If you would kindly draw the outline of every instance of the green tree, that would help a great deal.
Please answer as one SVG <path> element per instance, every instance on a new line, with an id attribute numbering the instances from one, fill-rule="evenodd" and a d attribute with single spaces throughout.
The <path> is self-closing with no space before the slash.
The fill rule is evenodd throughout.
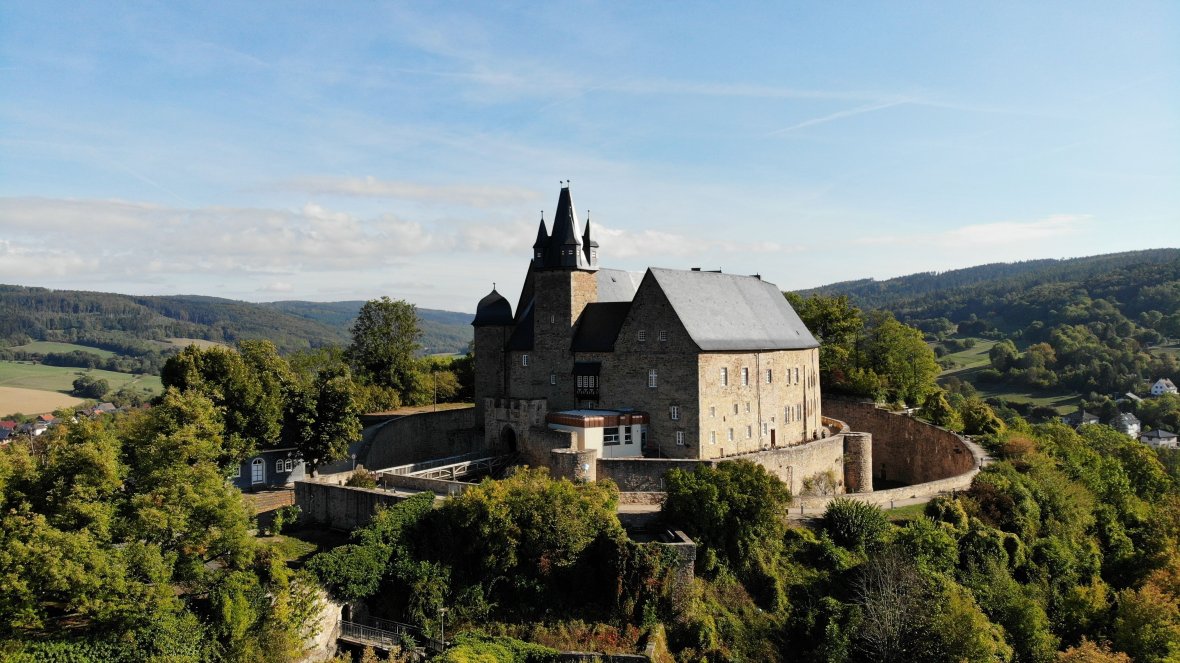
<path id="1" fill-rule="evenodd" d="M 866 325 L 864 348 L 873 371 L 885 379 L 888 399 L 920 404 L 926 395 L 938 389 L 934 380 L 940 371 L 933 350 L 926 344 L 920 331 L 899 322 L 890 313 L 875 311 L 869 315 Z"/>
<path id="2" fill-rule="evenodd" d="M 73 394 L 81 398 L 100 399 L 107 394 L 110 388 L 107 380 L 100 378 L 94 378 L 90 376 L 81 376 L 73 381 Z"/>
<path id="3" fill-rule="evenodd" d="M 355 397 L 356 388 L 348 368 L 342 364 L 325 368 L 319 371 L 310 385 L 289 390 L 286 408 L 287 437 L 294 441 L 303 460 L 308 463 L 311 472 L 321 465 L 346 458 L 350 444 L 360 438 L 362 428 L 358 417 L 359 411 Z"/>
<path id="4" fill-rule="evenodd" d="M 940 390 L 927 395 L 922 407 L 921 415 L 935 425 L 952 430 L 958 431 L 963 429 L 963 422 L 958 412 L 947 402 L 946 392 Z"/>
<path id="5" fill-rule="evenodd" d="M 418 341 L 422 333 L 415 306 L 402 300 L 396 301 L 384 297 L 364 303 L 351 329 L 352 341 L 345 354 L 357 376 L 364 381 L 394 390 L 403 402 L 412 402 L 420 372 L 416 356 L 420 346 Z"/>

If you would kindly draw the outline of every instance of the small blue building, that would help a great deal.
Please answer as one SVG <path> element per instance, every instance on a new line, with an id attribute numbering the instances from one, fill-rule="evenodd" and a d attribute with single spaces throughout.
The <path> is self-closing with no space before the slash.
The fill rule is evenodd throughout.
<path id="1" fill-rule="evenodd" d="M 292 486 L 293 482 L 307 478 L 306 463 L 301 459 L 297 447 L 283 447 L 282 448 L 260 449 L 240 463 L 230 477 L 232 484 L 244 492 L 265 489 L 287 487 Z M 350 446 L 350 457 L 343 460 L 322 465 L 318 469 L 320 475 L 348 471 L 353 469 L 359 442 Z"/>

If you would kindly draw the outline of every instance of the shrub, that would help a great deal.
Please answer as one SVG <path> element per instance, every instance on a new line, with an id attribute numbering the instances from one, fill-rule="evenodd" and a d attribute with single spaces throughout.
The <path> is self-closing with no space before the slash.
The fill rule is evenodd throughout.
<path id="1" fill-rule="evenodd" d="M 822 519 L 822 526 L 836 543 L 850 549 L 864 549 L 873 547 L 880 543 L 890 528 L 890 524 L 881 509 L 874 505 L 847 498 L 837 498 L 829 503 Z"/>
<path id="2" fill-rule="evenodd" d="M 349 478 L 345 484 L 346 486 L 372 489 L 377 487 L 378 484 L 376 472 L 370 472 L 362 468 L 357 468 Z"/>

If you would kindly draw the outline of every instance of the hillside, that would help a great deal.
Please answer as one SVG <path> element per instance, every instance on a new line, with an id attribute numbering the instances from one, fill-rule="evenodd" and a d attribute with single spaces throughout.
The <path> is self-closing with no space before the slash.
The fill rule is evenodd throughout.
<path id="1" fill-rule="evenodd" d="M 1079 296 L 1116 301 L 1120 308 L 1133 315 L 1156 309 L 1165 315 L 1178 312 L 1180 297 L 1168 296 L 1169 283 L 1180 281 L 1180 249 L 1154 249 L 1061 260 L 1052 259 L 991 264 L 944 272 L 919 273 L 881 281 L 870 279 L 841 282 L 797 292 L 804 296 L 813 294 L 846 294 L 853 304 L 863 309 L 884 309 L 911 323 L 940 318 L 956 323 L 967 320 L 973 315 L 997 327 L 1015 330 L 1048 316 L 1049 312 Z"/>
<path id="2" fill-rule="evenodd" d="M 992 393 L 1023 393 L 1026 400 L 1035 400 L 1038 394 L 1120 394 L 1127 391 L 1143 392 L 1150 381 L 1180 373 L 1174 352 L 1165 346 L 1180 336 L 1180 249 L 1156 249 L 1063 260 L 1044 260 L 980 266 L 941 273 L 922 273 L 881 281 L 870 280 L 848 281 L 803 291 L 799 295 L 848 295 L 851 303 L 866 310 L 889 310 L 900 320 L 922 330 L 947 369 L 962 369 L 954 375 Z"/>
<path id="3" fill-rule="evenodd" d="M 362 302 L 279 302 L 260 304 L 196 295 L 154 296 L 133 296 L 109 293 L 49 289 L 0 284 L 0 344 L 19 345 L 31 340 L 74 343 L 110 350 L 120 354 L 137 356 L 159 349 L 152 342 L 179 337 L 233 344 L 242 339 L 270 339 L 283 353 L 348 342 L 348 328 Z M 419 309 L 423 330 L 422 346 L 429 352 L 464 352 L 472 336 L 469 314 Z"/>

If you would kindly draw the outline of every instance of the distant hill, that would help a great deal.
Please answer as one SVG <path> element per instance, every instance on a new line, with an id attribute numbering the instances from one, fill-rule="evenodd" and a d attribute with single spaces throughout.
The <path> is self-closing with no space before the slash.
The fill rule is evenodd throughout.
<path id="1" fill-rule="evenodd" d="M 232 344 L 244 339 L 262 338 L 271 340 L 284 352 L 349 342 L 348 329 L 363 301 L 322 303 L 293 301 L 259 304 L 213 297 L 189 295 L 161 296 L 132 296 L 119 294 L 0 285 L 0 340 L 12 346 L 29 340 L 72 342 L 104 348 L 123 354 L 138 354 L 134 349 L 148 347 L 147 342 L 176 337 L 193 338 Z M 421 341 L 427 353 L 465 352 L 472 337 L 471 314 L 419 309 L 424 333 Z"/>
<path id="2" fill-rule="evenodd" d="M 797 292 L 804 296 L 814 293 L 847 295 L 861 309 L 882 309 L 892 311 L 899 319 L 913 323 L 942 317 L 956 324 L 976 317 L 1001 330 L 1015 331 L 1036 320 L 1044 320 L 1079 296 L 1113 301 L 1123 314 L 1132 317 L 1146 311 L 1157 310 L 1166 316 L 1176 312 L 1174 300 L 1158 291 L 1163 286 L 1180 281 L 1180 249 L 1155 249 L 1060 260 L 1051 259 L 991 264 L 944 272 L 926 272 L 880 281 L 868 279 L 835 283 Z"/>

